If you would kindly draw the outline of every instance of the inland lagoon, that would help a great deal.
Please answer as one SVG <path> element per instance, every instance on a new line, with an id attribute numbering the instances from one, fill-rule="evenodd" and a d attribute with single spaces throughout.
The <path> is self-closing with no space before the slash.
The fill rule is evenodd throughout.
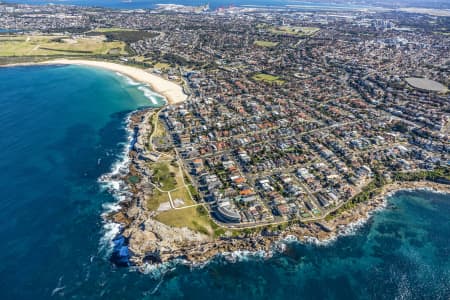
<path id="1" fill-rule="evenodd" d="M 285 299 L 294 297 L 300 299 L 417 299 L 450 299 L 450 195 L 424 191 L 401 191 L 390 197 L 386 209 L 378 212 L 366 223 L 350 234 L 324 245 L 287 242 L 283 253 L 278 253 L 266 260 L 257 254 L 251 255 L 236 253 L 217 257 L 206 265 L 193 268 L 176 264 L 150 269 L 146 275 L 129 268 L 118 268 L 109 261 L 111 232 L 105 228 L 101 214 L 117 200 L 98 182 L 98 178 L 109 171 L 121 160 L 129 138 L 125 125 L 128 114 L 140 108 L 165 105 L 164 99 L 140 84 L 110 71 L 78 66 L 31 66 L 23 67 L 0 68 L 0 216 L 3 221 L 0 230 L 2 243 L 0 273 L 1 299 L 180 299 Z"/>

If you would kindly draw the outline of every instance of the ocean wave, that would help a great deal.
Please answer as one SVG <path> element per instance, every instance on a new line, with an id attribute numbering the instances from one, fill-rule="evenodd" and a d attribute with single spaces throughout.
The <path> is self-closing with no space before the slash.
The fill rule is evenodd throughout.
<path id="1" fill-rule="evenodd" d="M 116 72 L 116 76 L 117 75 L 125 80 L 126 83 L 131 86 L 138 86 L 142 84 L 140 83 L 135 81 L 131 78 L 119 72 Z"/>
<path id="2" fill-rule="evenodd" d="M 330 246 L 338 240 L 339 238 L 347 236 L 354 235 L 365 225 L 370 218 L 370 216 L 368 216 L 348 224 L 344 226 L 339 227 L 335 235 L 333 235 L 326 239 L 319 239 L 315 237 L 307 236 L 303 236 L 303 241 L 299 241 L 299 243 L 313 244 L 313 245 L 322 247 L 326 247 Z"/>
<path id="3" fill-rule="evenodd" d="M 121 229 L 121 225 L 117 223 L 111 222 L 106 222 L 103 226 L 103 234 L 100 240 L 100 243 L 99 252 L 103 254 L 108 259 L 111 255 L 113 250 L 114 244 L 113 239 L 120 233 Z"/>
<path id="4" fill-rule="evenodd" d="M 315 246 L 329 246 L 335 242 L 338 238 L 345 236 L 353 235 L 357 233 L 359 229 L 363 227 L 376 211 L 382 210 L 386 206 L 384 201 L 379 207 L 367 214 L 367 216 L 338 229 L 337 234 L 327 239 L 319 239 L 309 236 L 305 236 L 300 239 L 294 235 L 288 235 L 272 244 L 270 251 L 258 250 L 253 251 L 249 250 L 240 250 L 218 253 L 206 261 L 194 263 L 182 259 L 178 259 L 168 262 L 157 264 L 153 264 L 147 263 L 140 267 L 136 267 L 143 273 L 148 275 L 153 279 L 159 280 L 164 275 L 166 271 L 183 265 L 188 266 L 192 269 L 201 269 L 206 267 L 210 264 L 217 263 L 235 263 L 253 261 L 264 261 L 271 258 L 277 254 L 281 254 L 286 251 L 288 244 L 296 243 L 301 244 L 312 244 Z"/>
<path id="5" fill-rule="evenodd" d="M 63 290 L 67 287 L 66 286 L 62 284 L 63 276 L 62 276 L 58 279 L 58 283 L 56 287 L 52 290 L 51 295 L 52 297 L 56 295 L 63 296 L 64 296 Z"/>
<path id="6" fill-rule="evenodd" d="M 155 92 L 151 90 L 149 86 L 146 85 L 142 85 L 138 87 L 139 90 L 143 92 L 144 96 L 150 100 L 153 105 L 160 105 L 166 103 L 168 103 L 167 102 L 166 98 Z"/>
<path id="7" fill-rule="evenodd" d="M 224 252 L 218 255 L 218 258 L 222 258 L 223 259 L 227 262 L 233 263 L 240 262 L 244 262 L 252 260 L 263 260 L 268 258 L 272 256 L 272 252 L 271 251 L 267 252 L 263 250 L 252 251 L 246 250 L 235 250 L 237 251 L 228 252 Z"/>
<path id="8" fill-rule="evenodd" d="M 263 250 L 252 251 L 246 250 L 237 250 L 235 251 L 218 253 L 206 261 L 193 263 L 187 260 L 179 258 L 167 262 L 155 264 L 150 263 L 146 263 L 141 266 L 132 267 L 131 269 L 137 270 L 145 274 L 154 280 L 161 280 L 167 273 L 175 270 L 179 267 L 184 266 L 188 267 L 192 270 L 197 270 L 202 269 L 213 263 L 232 263 L 252 261 L 259 261 L 266 260 L 271 257 L 272 257 L 276 250 L 267 252 Z"/>
<path id="9" fill-rule="evenodd" d="M 370 211 L 363 217 L 354 222 L 352 222 L 346 225 L 342 225 L 337 228 L 336 234 L 332 236 L 327 239 L 319 239 L 315 237 L 308 236 L 304 236 L 302 241 L 297 241 L 300 243 L 314 244 L 316 246 L 329 246 L 336 242 L 340 237 L 349 236 L 357 234 L 360 229 L 366 225 L 368 221 L 372 218 L 374 214 L 386 208 L 387 204 L 386 197 L 383 201 L 374 209 Z"/>
<path id="10" fill-rule="evenodd" d="M 390 192 L 386 194 L 386 198 L 392 197 L 393 196 L 397 193 L 404 192 L 409 192 L 422 191 L 429 192 L 437 194 L 446 195 L 450 194 L 449 193 L 448 191 L 441 190 L 437 188 L 431 187 L 413 187 L 411 188 L 406 188 L 393 191 Z"/>
<path id="11" fill-rule="evenodd" d="M 123 148 L 118 157 L 117 161 L 112 166 L 110 172 L 106 173 L 99 177 L 98 181 L 101 188 L 109 192 L 114 197 L 114 202 L 110 202 L 102 204 L 103 211 L 102 216 L 104 216 L 117 211 L 121 208 L 120 203 L 126 200 L 130 195 L 129 188 L 123 180 L 122 177 L 127 174 L 130 162 L 129 155 L 130 148 L 129 146 L 132 140 L 133 132 L 129 127 L 131 113 L 125 119 L 124 123 L 127 133 L 127 143 L 123 143 Z M 102 230 L 102 236 L 99 243 L 99 252 L 103 254 L 107 259 L 111 255 L 114 246 L 113 239 L 120 233 L 121 225 L 105 218 L 104 219 Z"/>
<path id="12" fill-rule="evenodd" d="M 391 191 L 387 193 L 383 196 L 383 201 L 378 204 L 376 208 L 369 211 L 366 216 L 354 222 L 348 224 L 344 226 L 339 227 L 336 234 L 327 239 L 323 239 L 321 240 L 314 237 L 308 236 L 304 236 L 302 241 L 298 240 L 295 236 L 288 239 L 284 239 L 284 241 L 289 242 L 308 243 L 313 244 L 317 246 L 329 246 L 335 242 L 341 237 L 355 235 L 362 227 L 366 225 L 369 220 L 377 213 L 385 209 L 388 205 L 388 198 L 395 196 L 399 192 L 405 192 L 425 191 L 440 194 L 448 194 L 447 192 L 431 187 L 419 187 L 415 188 L 407 188 Z"/>
<path id="13" fill-rule="evenodd" d="M 162 105 L 167 103 L 167 99 L 163 96 L 155 92 L 146 84 L 138 82 L 127 76 L 119 72 L 116 72 L 116 76 L 117 75 L 123 79 L 124 79 L 127 85 L 135 87 L 142 92 L 146 98 L 150 100 L 150 102 L 154 105 Z"/>
<path id="14" fill-rule="evenodd" d="M 315 237 L 309 236 L 304 236 L 303 235 L 302 240 L 295 241 L 298 243 L 303 244 L 308 244 L 313 245 L 317 247 L 326 247 L 331 246 L 335 241 L 336 243 L 337 239 L 342 235 L 335 235 L 325 239 L 319 239 Z"/>
<path id="15" fill-rule="evenodd" d="M 155 279 L 155 280 L 159 279 L 167 273 L 175 270 L 177 265 L 186 265 L 187 261 L 182 259 L 175 259 L 173 260 L 168 262 L 156 264 L 145 263 L 145 264 L 139 267 L 134 267 L 135 270 L 138 270 L 150 277 L 151 279 Z"/>
<path id="16" fill-rule="evenodd" d="M 115 203 L 104 203 L 102 206 L 102 207 L 104 211 L 103 215 L 105 215 L 112 212 L 116 212 L 120 210 L 121 209 L 121 205 L 117 202 Z"/>

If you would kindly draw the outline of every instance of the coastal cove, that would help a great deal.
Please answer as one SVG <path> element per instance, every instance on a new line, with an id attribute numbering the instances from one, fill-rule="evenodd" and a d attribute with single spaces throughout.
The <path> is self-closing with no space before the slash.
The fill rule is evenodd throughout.
<path id="1" fill-rule="evenodd" d="M 81 66 L 51 66 L 0 68 L 0 130 L 2 138 L 0 150 L 2 171 L 1 189 L 1 218 L 11 221 L 0 228 L 0 236 L 6 243 L 1 256 L 3 262 L 0 272 L 11 275 L 0 282 L 4 299 L 47 299 L 51 297 L 87 299 L 170 299 L 184 297 L 191 299 L 215 298 L 220 299 L 254 299 L 268 297 L 282 300 L 294 292 L 308 299 L 331 297 L 355 299 L 364 295 L 373 298 L 409 297 L 419 293 L 427 298 L 449 298 L 450 195 L 424 191 L 400 191 L 390 197 L 387 209 L 379 212 L 364 225 L 359 225 L 352 235 L 344 236 L 327 245 L 308 243 L 286 243 L 284 252 L 267 259 L 256 254 L 248 256 L 236 253 L 219 256 L 200 268 L 173 264 L 149 269 L 147 274 L 116 267 L 109 262 L 108 251 L 101 215 L 108 205 L 117 202 L 98 182 L 98 178 L 111 170 L 117 162 L 123 160 L 123 149 L 128 145 L 125 121 L 132 111 L 146 107 L 164 105 L 164 99 L 153 93 L 150 102 L 142 88 L 146 87 L 109 71 Z"/>
<path id="2" fill-rule="evenodd" d="M 166 97 L 169 104 L 176 104 L 181 103 L 186 100 L 187 96 L 185 95 L 181 86 L 168 80 L 135 67 L 128 66 L 116 63 L 104 61 L 86 60 L 76 59 L 57 59 L 35 63 L 32 62 L 28 63 L 22 63 L 0 66 L 1 67 L 27 66 L 40 65 L 76 65 L 94 68 L 98 68 L 115 72 L 119 74 L 136 80 L 142 84 L 148 84 L 153 90 Z M 149 92 L 147 96 L 151 97 Z M 131 84 L 137 84 L 136 82 Z"/>

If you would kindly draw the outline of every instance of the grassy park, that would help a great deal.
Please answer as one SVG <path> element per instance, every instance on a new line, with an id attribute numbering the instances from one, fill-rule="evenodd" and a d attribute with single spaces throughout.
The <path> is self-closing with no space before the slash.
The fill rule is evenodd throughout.
<path id="1" fill-rule="evenodd" d="M 277 42 L 265 41 L 261 40 L 257 40 L 253 43 L 257 46 L 263 47 L 270 48 L 277 46 L 278 44 Z"/>
<path id="2" fill-rule="evenodd" d="M 170 192 L 170 195 L 173 201 L 174 201 L 177 199 L 179 199 L 183 201 L 184 202 L 183 206 L 192 205 L 196 203 L 190 198 L 189 191 L 187 187 L 182 187 L 180 188 Z"/>
<path id="3" fill-rule="evenodd" d="M 29 36 L 23 35 L 0 35 L 0 42 L 2 46 L 0 48 L 0 56 L 8 57 L 19 56 L 41 56 L 64 55 L 75 55 L 79 56 L 90 55 L 103 55 L 110 54 L 115 55 L 126 54 L 124 42 L 116 41 L 105 41 L 104 37 L 100 36 L 84 37 L 76 38 L 65 36 L 43 35 L 33 35 Z"/>
<path id="4" fill-rule="evenodd" d="M 272 33 L 279 35 L 290 35 L 303 37 L 306 36 L 310 36 L 314 34 L 320 30 L 320 28 L 314 27 L 305 27 L 285 26 L 281 26 L 279 27 L 270 27 L 269 30 Z"/>
<path id="5" fill-rule="evenodd" d="M 202 206 L 196 206 L 183 209 L 171 210 L 160 213 L 156 218 L 159 221 L 165 224 L 176 227 L 187 227 L 195 231 L 208 235 L 212 237 L 216 237 L 224 234 L 225 230 L 221 228 L 212 221 L 206 209 Z"/>
<path id="6" fill-rule="evenodd" d="M 170 202 L 169 201 L 169 197 L 168 192 L 162 192 L 156 189 L 154 189 L 152 195 L 148 197 L 147 198 L 147 208 L 152 211 L 157 211 L 161 204 Z"/>
<path id="7" fill-rule="evenodd" d="M 280 77 L 279 76 L 269 75 L 271 74 L 258 73 L 253 76 L 252 79 L 256 81 L 262 81 L 268 83 L 284 84 L 284 80 L 280 79 Z"/>
<path id="8" fill-rule="evenodd" d="M 178 170 L 172 167 L 168 162 L 164 161 L 163 162 L 159 162 L 155 163 L 152 165 L 154 182 L 160 183 L 159 184 L 161 189 L 167 191 L 174 189 L 177 187 L 178 183 L 176 179 L 176 173 Z"/>
<path id="9" fill-rule="evenodd" d="M 116 27 L 111 27 L 109 28 L 96 28 L 96 29 L 92 31 L 94 32 L 107 33 L 112 32 L 129 31 L 137 31 L 133 29 L 122 28 Z"/>
<path id="10" fill-rule="evenodd" d="M 186 206 L 195 204 L 195 203 L 190 194 L 190 187 L 186 186 L 183 180 L 183 175 L 178 166 L 167 160 L 162 160 L 151 165 L 153 172 L 152 181 L 159 184 L 159 189 L 154 189 L 154 194 L 147 199 L 147 207 L 151 210 L 157 210 L 162 203 L 169 202 L 171 198 L 173 203 L 177 199 L 183 201 L 182 205 L 178 203 L 174 203 L 176 206 Z"/>
<path id="11" fill-rule="evenodd" d="M 154 163 L 153 169 L 155 173 L 154 178 L 158 178 L 154 181 L 162 183 L 161 190 L 155 189 L 153 194 L 147 199 L 147 206 L 150 210 L 157 211 L 161 204 L 167 206 L 170 199 L 178 209 L 170 208 L 163 211 L 159 211 L 155 217 L 159 221 L 167 225 L 177 227 L 187 227 L 198 232 L 208 235 L 212 237 L 222 233 L 221 229 L 214 223 L 213 223 L 206 210 L 203 206 L 190 206 L 195 204 L 190 195 L 190 187 L 184 185 L 182 172 L 167 161 Z M 191 207 L 181 208 L 177 204 L 179 199 L 183 201 L 181 207 L 189 206 Z"/>

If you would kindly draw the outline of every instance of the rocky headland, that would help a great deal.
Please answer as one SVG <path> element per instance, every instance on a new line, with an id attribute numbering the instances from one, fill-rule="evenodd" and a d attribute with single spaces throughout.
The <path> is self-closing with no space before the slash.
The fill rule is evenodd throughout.
<path id="1" fill-rule="evenodd" d="M 197 264 L 206 262 L 218 254 L 229 253 L 237 251 L 263 252 L 268 256 L 280 248 L 278 242 L 293 239 L 306 242 L 324 242 L 332 240 L 354 228 L 355 224 L 362 224 L 370 217 L 371 213 L 386 206 L 386 197 L 399 190 L 414 189 L 428 189 L 450 193 L 450 185 L 425 181 L 394 182 L 384 185 L 378 194 L 367 201 L 355 204 L 351 209 L 344 210 L 333 216 L 326 216 L 305 222 L 292 221 L 282 225 L 264 225 L 257 227 L 238 230 L 229 230 L 225 228 L 224 233 L 216 237 L 212 237 L 185 227 L 178 227 L 170 226 L 156 220 L 157 211 L 151 210 L 147 207 L 147 197 L 152 195 L 156 185 L 150 181 L 152 171 L 146 162 L 145 155 L 148 151 L 148 140 L 154 129 L 149 119 L 156 113 L 155 109 L 145 109 L 132 114 L 128 126 L 133 135 L 128 155 L 129 161 L 127 171 L 117 176 L 124 182 L 123 188 L 127 191 L 125 199 L 119 202 L 120 208 L 105 215 L 105 221 L 120 224 L 120 233 L 114 240 L 114 248 L 111 260 L 118 265 L 135 266 L 139 267 L 148 264 L 159 264 L 179 259 L 188 264 Z"/>

